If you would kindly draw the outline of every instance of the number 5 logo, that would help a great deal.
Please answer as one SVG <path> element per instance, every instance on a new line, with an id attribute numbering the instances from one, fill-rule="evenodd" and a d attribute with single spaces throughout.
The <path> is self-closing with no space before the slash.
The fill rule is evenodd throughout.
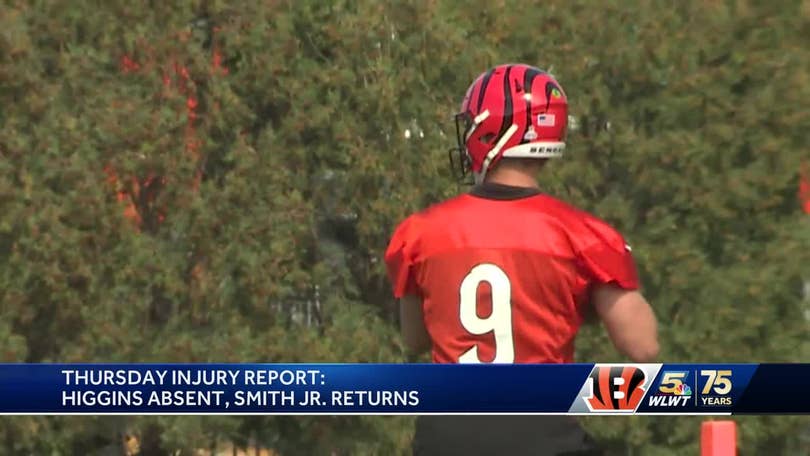
<path id="1" fill-rule="evenodd" d="M 659 384 L 659 392 L 666 394 L 680 394 L 683 381 L 688 373 L 680 371 L 666 371 Z"/>
<path id="2" fill-rule="evenodd" d="M 459 315 L 462 326 L 470 333 L 476 335 L 482 335 L 493 332 L 495 337 L 495 355 L 493 363 L 513 363 L 515 355 L 512 327 L 511 286 L 508 276 L 502 269 L 493 264 L 484 263 L 474 267 L 463 280 L 460 289 L 460 304 Z M 491 292 L 492 311 L 488 318 L 479 318 L 477 311 L 477 303 L 478 287 L 483 282 L 487 282 L 490 286 Z M 459 357 L 459 363 L 481 363 L 478 353 L 478 346 L 475 345 Z"/>

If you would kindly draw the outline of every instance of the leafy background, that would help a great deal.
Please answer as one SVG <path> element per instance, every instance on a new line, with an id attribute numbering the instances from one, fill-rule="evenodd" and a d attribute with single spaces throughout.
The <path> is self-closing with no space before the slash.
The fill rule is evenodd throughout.
<path id="1" fill-rule="evenodd" d="M 654 0 L 548 2 L 416 0 L 316 0 L 241 2 L 186 0 L 171 2 L 3 0 L 0 19 L 0 361 L 243 362 L 405 362 L 381 256 L 394 225 L 409 213 L 465 189 L 450 177 L 445 150 L 454 142 L 452 116 L 470 80 L 492 64 L 522 61 L 551 71 L 566 88 L 576 122 L 566 159 L 554 163 L 543 177 L 544 190 L 609 220 L 631 240 L 647 294 L 661 320 L 662 361 L 799 362 L 810 356 L 802 288 L 810 258 L 810 231 L 796 199 L 799 163 L 806 158 L 810 123 L 810 1 L 690 1 L 677 4 Z M 414 423 L 406 417 L 125 417 L 111 418 L 18 417 L 0 419 L 0 447 L 5 454 L 117 454 L 128 451 L 120 436 L 136 434 L 143 454 L 187 454 L 228 442 L 272 448 L 280 454 L 407 454 Z M 699 418 L 587 418 L 587 428 L 616 455 L 697 455 Z M 810 421 L 803 417 L 739 417 L 741 454 L 810 454 Z M 597 325 L 590 325 L 578 340 L 580 361 L 621 361 Z M 134 196 L 136 185 L 152 198 L 135 198 L 140 224 L 127 218 L 118 190 Z"/>

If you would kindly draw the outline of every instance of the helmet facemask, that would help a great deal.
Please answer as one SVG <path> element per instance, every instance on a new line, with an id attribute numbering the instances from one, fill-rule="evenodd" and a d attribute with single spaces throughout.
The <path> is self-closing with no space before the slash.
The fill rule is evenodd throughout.
<path id="1" fill-rule="evenodd" d="M 472 184 L 470 173 L 472 166 L 471 159 L 466 149 L 466 139 L 474 126 L 472 114 L 468 111 L 454 115 L 455 121 L 457 141 L 457 145 L 448 151 L 452 174 L 462 183 Z"/>

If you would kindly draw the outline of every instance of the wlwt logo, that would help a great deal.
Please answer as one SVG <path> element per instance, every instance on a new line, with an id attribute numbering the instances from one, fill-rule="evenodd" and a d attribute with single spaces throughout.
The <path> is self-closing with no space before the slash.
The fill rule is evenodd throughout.
<path id="1" fill-rule="evenodd" d="M 693 395 L 691 386 L 689 385 L 690 375 L 690 371 L 664 371 L 659 381 L 656 390 L 648 397 L 648 405 L 652 407 L 682 407 L 688 404 Z"/>

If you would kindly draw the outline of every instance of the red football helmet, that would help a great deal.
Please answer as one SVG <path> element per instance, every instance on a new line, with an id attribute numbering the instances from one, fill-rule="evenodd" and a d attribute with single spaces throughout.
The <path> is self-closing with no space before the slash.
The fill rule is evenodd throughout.
<path id="1" fill-rule="evenodd" d="M 471 169 L 476 182 L 481 182 L 488 171 L 503 157 L 544 158 L 560 157 L 564 151 L 568 117 L 566 96 L 561 86 L 551 75 L 539 69 L 523 64 L 508 64 L 495 67 L 480 75 L 468 89 L 461 106 L 461 111 L 455 116 L 458 146 L 452 150 L 459 155 L 460 163 L 456 163 L 451 151 L 451 165 L 460 170 L 463 177 Z"/>

